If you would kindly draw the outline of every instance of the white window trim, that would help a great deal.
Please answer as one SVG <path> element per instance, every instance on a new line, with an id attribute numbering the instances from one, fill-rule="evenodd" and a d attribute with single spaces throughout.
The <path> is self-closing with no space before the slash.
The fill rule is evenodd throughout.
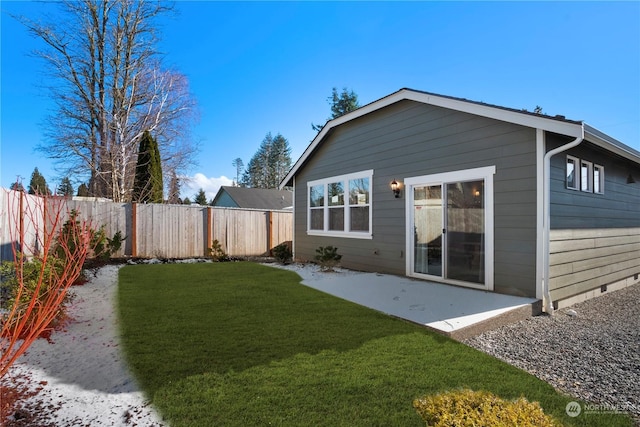
<path id="1" fill-rule="evenodd" d="M 596 164 L 594 164 L 593 167 L 593 190 L 595 194 L 604 194 L 605 177 L 605 173 L 604 166 Z M 599 187 L 599 191 L 596 191 L 595 186 L 595 171 L 599 169 L 599 177 L 598 181 Z"/>
<path id="2" fill-rule="evenodd" d="M 586 192 L 593 193 L 593 163 L 586 160 L 581 160 L 579 169 L 580 173 L 580 187 L 579 187 L 582 192 Z M 583 166 L 587 166 L 587 182 L 585 183 L 582 178 L 582 172 Z"/>
<path id="3" fill-rule="evenodd" d="M 373 235 L 372 230 L 373 194 L 373 169 L 321 179 L 307 182 L 307 200 L 306 204 L 307 210 L 307 235 L 361 239 L 372 239 Z M 362 178 L 369 178 L 369 231 L 349 231 L 345 230 L 350 226 L 350 207 L 363 205 L 349 205 L 349 181 L 355 179 L 360 179 Z M 329 230 L 329 210 L 328 189 L 328 185 L 336 182 L 340 182 L 344 183 L 344 217 L 345 231 Z M 324 215 L 323 224 L 324 230 L 313 230 L 310 228 L 311 222 L 311 208 L 309 204 L 311 187 L 317 186 L 322 184 L 324 188 L 324 204 L 323 209 Z"/>
<path id="4" fill-rule="evenodd" d="M 409 177 L 404 180 L 406 197 L 405 210 L 406 231 L 405 246 L 406 253 L 405 274 L 410 277 L 422 278 L 489 291 L 494 291 L 494 176 L 496 172 L 496 165 L 491 166 L 415 177 Z M 461 181 L 480 180 L 484 180 L 485 232 L 485 279 L 484 284 L 478 284 L 447 279 L 437 276 L 431 276 L 413 272 L 414 254 L 413 249 L 414 243 L 413 220 L 413 187 L 434 184 L 440 184 Z"/>
<path id="5" fill-rule="evenodd" d="M 581 186 L 580 184 L 581 170 L 581 163 L 580 159 L 569 155 L 567 155 L 565 165 L 565 185 L 567 189 L 574 190 L 580 190 Z M 574 168 L 575 186 L 570 186 L 568 180 L 567 167 L 570 159 L 574 164 Z"/>

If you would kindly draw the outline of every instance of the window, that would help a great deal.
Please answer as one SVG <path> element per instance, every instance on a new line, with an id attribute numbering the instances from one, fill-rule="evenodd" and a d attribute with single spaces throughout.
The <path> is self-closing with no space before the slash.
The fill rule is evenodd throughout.
<path id="1" fill-rule="evenodd" d="M 369 197 L 370 193 L 369 186 L 370 179 L 368 178 L 363 178 L 351 179 L 349 182 L 349 199 L 350 221 L 350 231 L 369 232 Z"/>
<path id="2" fill-rule="evenodd" d="M 329 226 L 329 230 L 338 231 L 344 231 L 344 219 L 345 215 L 344 202 L 344 182 L 328 183 Z"/>
<path id="3" fill-rule="evenodd" d="M 309 229 L 314 230 L 324 230 L 324 185 L 316 185 L 309 188 L 309 204 L 310 208 L 309 219 Z"/>
<path id="4" fill-rule="evenodd" d="M 580 187 L 581 191 L 588 192 L 593 192 L 593 168 L 592 163 L 584 160 L 582 160 L 580 164 Z"/>
<path id="5" fill-rule="evenodd" d="M 604 167 L 600 165 L 594 165 L 593 174 L 593 189 L 594 193 L 600 194 L 604 194 Z"/>
<path id="6" fill-rule="evenodd" d="M 327 235 L 339 237 L 364 238 L 371 238 L 372 234 L 371 227 L 371 186 L 373 171 L 369 170 L 320 180 L 316 180 L 308 183 L 308 198 L 309 202 L 308 219 L 308 234 L 317 235 Z"/>
<path id="7" fill-rule="evenodd" d="M 571 156 L 566 156 L 566 189 L 579 190 L 585 192 L 592 192 L 596 194 L 604 194 L 604 166 L 595 164 L 589 161 Z"/>
<path id="8" fill-rule="evenodd" d="M 567 189 L 571 189 L 578 190 L 578 183 L 577 166 L 579 162 L 577 158 L 569 156 L 567 156 L 566 171 L 566 185 Z"/>

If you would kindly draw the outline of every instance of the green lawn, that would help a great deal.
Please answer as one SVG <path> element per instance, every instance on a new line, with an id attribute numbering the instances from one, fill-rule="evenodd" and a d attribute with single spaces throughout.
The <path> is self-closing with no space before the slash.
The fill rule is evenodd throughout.
<path id="1" fill-rule="evenodd" d="M 323 426 L 418 426 L 424 425 L 412 407 L 413 398 L 460 387 L 489 391 L 508 399 L 524 396 L 531 401 L 539 401 L 545 411 L 568 425 L 593 426 L 632 426 L 628 418 L 609 414 L 581 415 L 575 419 L 566 416 L 565 407 L 573 399 L 557 394 L 551 386 L 522 371 L 466 346 L 414 325 L 303 286 L 295 273 L 248 262 L 234 263 L 145 265 L 123 267 L 120 271 L 118 297 L 122 337 L 128 363 L 142 388 L 158 410 L 174 426 L 318 425 Z"/>

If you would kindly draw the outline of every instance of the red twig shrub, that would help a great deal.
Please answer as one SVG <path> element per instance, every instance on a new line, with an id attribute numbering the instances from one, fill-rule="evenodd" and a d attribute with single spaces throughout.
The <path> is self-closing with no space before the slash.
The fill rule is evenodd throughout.
<path id="1" fill-rule="evenodd" d="M 67 221 L 62 227 L 62 222 L 69 214 L 66 209 L 66 203 L 64 199 L 49 196 L 33 197 L 20 192 L 3 190 L 6 202 L 2 209 L 6 213 L 14 260 L 12 273 L 13 288 L 9 297 L 5 299 L 3 309 L 0 313 L 0 378 L 5 375 L 9 368 L 20 355 L 24 353 L 34 340 L 48 331 L 55 320 L 59 319 L 61 310 L 69 288 L 80 275 L 91 243 L 91 228 L 87 222 Z"/>

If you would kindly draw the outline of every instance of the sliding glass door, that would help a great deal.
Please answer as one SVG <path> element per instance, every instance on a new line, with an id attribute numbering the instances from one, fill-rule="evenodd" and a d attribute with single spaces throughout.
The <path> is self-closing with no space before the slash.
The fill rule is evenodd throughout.
<path id="1" fill-rule="evenodd" d="M 445 233 L 446 237 L 446 273 L 445 278 L 482 284 L 484 283 L 484 194 L 482 181 L 472 181 L 468 182 L 446 183 L 446 204 L 442 204 L 446 211 Z"/>
<path id="2" fill-rule="evenodd" d="M 429 186 L 414 187 L 414 272 L 422 274 L 441 276 L 443 263 L 442 264 L 443 230 L 442 223 L 443 219 L 442 198 L 442 185 L 433 185 Z"/>
<path id="3" fill-rule="evenodd" d="M 492 181 L 482 177 L 456 180 L 456 174 L 443 174 L 434 178 L 450 178 L 439 182 L 427 181 L 433 177 L 411 178 L 407 180 L 409 219 L 410 226 L 407 251 L 411 251 L 411 257 L 408 263 L 408 274 L 419 277 L 424 276 L 443 279 L 453 283 L 467 284 L 474 287 L 493 288 L 487 284 L 487 214 L 488 203 L 487 182 L 492 185 Z"/>

